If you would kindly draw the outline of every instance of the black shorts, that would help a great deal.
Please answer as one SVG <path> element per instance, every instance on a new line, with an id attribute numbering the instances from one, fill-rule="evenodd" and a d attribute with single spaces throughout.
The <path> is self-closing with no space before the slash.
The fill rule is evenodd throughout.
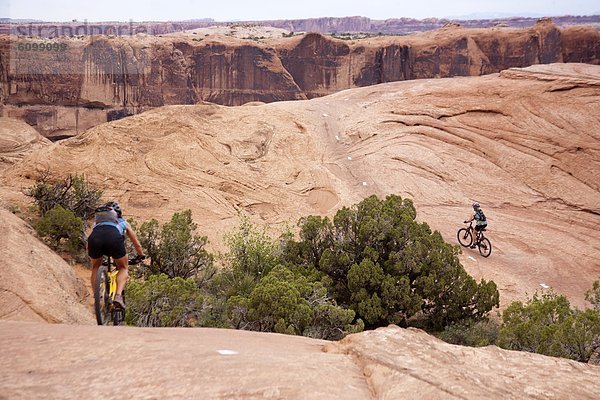
<path id="1" fill-rule="evenodd" d="M 93 259 L 101 258 L 103 256 L 109 256 L 115 259 L 123 258 L 126 254 L 125 243 L 125 238 L 116 227 L 105 225 L 95 227 L 88 239 L 88 255 Z"/>
<path id="2" fill-rule="evenodd" d="M 480 231 L 486 228 L 487 227 L 487 223 L 486 225 L 477 225 L 473 228 L 477 231 Z"/>

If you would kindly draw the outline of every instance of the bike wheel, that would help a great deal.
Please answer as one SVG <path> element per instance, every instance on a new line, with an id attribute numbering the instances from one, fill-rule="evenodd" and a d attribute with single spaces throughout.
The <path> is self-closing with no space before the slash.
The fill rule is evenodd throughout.
<path id="1" fill-rule="evenodd" d="M 480 254 L 484 257 L 489 257 L 492 251 L 492 247 L 491 242 L 485 237 L 480 240 L 478 246 Z"/>
<path id="2" fill-rule="evenodd" d="M 109 279 L 107 273 L 106 266 L 101 265 L 98 270 L 95 281 L 94 288 L 94 305 L 95 313 L 98 325 L 106 325 L 110 318 L 110 307 L 109 284 Z"/>
<path id="3" fill-rule="evenodd" d="M 458 241 L 462 246 L 467 247 L 471 246 L 473 239 L 472 235 L 469 229 L 465 228 L 460 228 L 457 233 L 457 237 Z"/>

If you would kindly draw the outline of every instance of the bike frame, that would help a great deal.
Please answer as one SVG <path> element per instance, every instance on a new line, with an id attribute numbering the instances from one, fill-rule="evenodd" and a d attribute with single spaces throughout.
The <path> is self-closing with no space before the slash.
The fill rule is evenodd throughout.
<path id="1" fill-rule="evenodd" d="M 483 231 L 484 230 L 477 231 L 475 230 L 475 226 L 473 225 L 473 221 L 470 221 L 469 226 L 470 227 L 468 227 L 474 239 L 475 243 L 479 242 L 479 241 L 485 237 Z"/>
<path id="2" fill-rule="evenodd" d="M 120 325 L 124 320 L 125 314 L 125 310 L 114 306 L 114 300 L 116 296 L 117 288 L 117 278 L 119 271 L 114 261 L 111 257 L 105 257 L 98 271 L 94 288 L 94 307 L 98 324 L 105 325 L 112 320 L 114 325 Z M 135 265 L 140 263 L 145 257 L 143 256 L 138 256 L 128 260 L 128 265 Z M 110 316 L 105 315 L 107 312 Z"/>
<path id="3" fill-rule="evenodd" d="M 115 297 L 116 294 L 117 282 L 116 278 L 118 273 L 118 270 L 114 269 L 116 270 L 107 273 L 107 274 L 109 278 L 109 294 L 111 301 L 113 301 Z"/>
<path id="4" fill-rule="evenodd" d="M 119 270 L 117 269 L 113 259 L 111 257 L 107 257 L 105 264 L 107 268 L 107 275 L 109 279 L 109 296 L 111 303 L 110 307 L 112 312 L 112 302 L 116 296 L 117 284 L 117 277 Z"/>

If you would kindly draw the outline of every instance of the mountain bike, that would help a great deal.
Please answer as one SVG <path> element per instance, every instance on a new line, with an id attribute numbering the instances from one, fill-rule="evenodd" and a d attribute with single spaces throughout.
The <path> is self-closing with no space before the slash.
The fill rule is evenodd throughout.
<path id="1" fill-rule="evenodd" d="M 102 264 L 98 269 L 94 286 L 94 305 L 95 313 L 98 325 L 107 325 L 111 323 L 114 325 L 120 325 L 124 322 L 125 313 L 124 309 L 113 304 L 113 301 L 116 294 L 117 282 L 116 280 L 118 272 L 114 260 L 110 257 L 105 257 Z M 140 263 L 145 258 L 143 255 L 128 259 L 128 265 L 135 265 Z M 123 298 L 126 296 L 123 291 Z"/>
<path id="2" fill-rule="evenodd" d="M 488 238 L 485 237 L 483 232 L 487 229 L 483 227 L 483 229 L 477 232 L 475 244 L 478 248 L 480 253 L 483 257 L 489 257 L 492 251 L 492 247 L 491 243 Z M 473 243 L 473 233 L 472 235 L 473 226 L 472 228 L 473 221 L 470 220 L 469 227 L 459 229 L 457 233 L 457 238 L 460 244 L 465 247 L 470 247 Z"/>

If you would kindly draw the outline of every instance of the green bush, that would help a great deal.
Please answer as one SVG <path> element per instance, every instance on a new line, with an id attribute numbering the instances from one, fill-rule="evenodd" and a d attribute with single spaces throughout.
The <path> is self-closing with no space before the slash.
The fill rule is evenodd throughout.
<path id="1" fill-rule="evenodd" d="M 45 238 L 48 243 L 53 249 L 58 250 L 61 246 L 63 239 L 65 239 L 67 249 L 72 252 L 79 250 L 82 246 L 81 235 L 82 237 L 83 224 L 82 220 L 75 215 L 72 211 L 66 209 L 59 205 L 55 205 L 51 210 L 47 211 L 43 217 L 36 223 L 35 227 L 38 234 L 43 238 Z"/>
<path id="2" fill-rule="evenodd" d="M 600 281 L 598 281 L 598 280 L 593 282 L 593 284 L 592 289 L 588 290 L 585 295 L 586 300 L 590 302 L 595 310 L 600 313 Z"/>
<path id="3" fill-rule="evenodd" d="M 227 303 L 230 318 L 235 328 L 269 332 L 274 332 L 297 335 L 303 335 L 323 339 L 337 340 L 349 333 L 361 331 L 364 326 L 361 320 L 352 325 L 355 315 L 352 310 L 347 310 L 337 306 L 327 295 L 326 289 L 319 282 L 309 282 L 304 276 L 295 274 L 284 266 L 275 266 L 267 276 L 263 277 L 248 296 L 232 296 Z"/>
<path id="4" fill-rule="evenodd" d="M 351 208 L 343 208 L 337 212 L 332 221 L 327 218 L 311 216 L 300 220 L 300 241 L 288 240 L 282 259 L 284 263 L 302 267 L 307 276 L 325 275 L 334 300 L 341 306 L 356 311 L 356 317 L 364 320 L 369 329 L 392 323 L 402 325 L 417 324 L 431 330 L 441 330 L 445 326 L 463 320 L 477 320 L 482 318 L 494 307 L 498 306 L 499 296 L 495 283 L 482 280 L 479 284 L 467 274 L 457 258 L 459 247 L 446 244 L 438 232 L 432 232 L 427 224 L 415 222 L 416 211 L 411 201 L 391 194 L 383 201 L 372 195 Z"/>
<path id="5" fill-rule="evenodd" d="M 540 295 L 536 294 L 524 304 L 520 301 L 516 301 L 510 304 L 503 314 L 503 323 L 497 345 L 508 349 L 539 353 L 551 356 L 568 358 L 583 362 L 587 362 L 592 354 L 600 336 L 600 312 L 590 309 L 583 311 L 571 308 L 569 302 L 565 296 L 551 292 Z"/>
<path id="6" fill-rule="evenodd" d="M 225 241 L 228 247 L 228 251 L 224 258 L 225 265 L 219 277 L 220 289 L 227 298 L 237 295 L 248 296 L 260 279 L 268 274 L 278 261 L 278 247 L 265 232 L 259 230 L 246 218 L 242 218 L 239 228 L 232 234 L 225 235 Z"/>
<path id="7" fill-rule="evenodd" d="M 473 321 L 463 321 L 449 325 L 440 333 L 436 336 L 449 343 L 460 345 L 475 347 L 481 347 L 495 344 L 499 336 L 500 330 L 500 324 L 492 319 L 486 318 L 475 322 Z"/>
<path id="8" fill-rule="evenodd" d="M 34 199 L 34 201 L 42 217 L 57 205 L 71 211 L 78 217 L 85 221 L 92 216 L 102 195 L 102 191 L 91 186 L 85 179 L 84 175 L 70 175 L 63 179 L 52 179 L 47 171 L 40 177 L 32 187 L 27 190 L 26 194 Z"/>
<path id="9" fill-rule="evenodd" d="M 141 244 L 146 254 L 151 260 L 148 268 L 149 274 L 165 274 L 170 278 L 180 277 L 186 279 L 194 276 L 199 287 L 212 278 L 216 271 L 213 264 L 213 256 L 203 248 L 207 243 L 207 238 L 195 234 L 196 226 L 192 220 L 191 209 L 180 213 L 175 213 L 172 217 L 171 221 L 160 227 L 158 221 L 154 219 L 142 224 L 137 234 Z"/>
<path id="10" fill-rule="evenodd" d="M 193 279 L 171 278 L 164 274 L 151 275 L 147 281 L 130 280 L 126 288 L 126 300 L 127 304 L 126 319 L 127 324 L 143 327 L 189 327 L 198 326 L 202 315 L 203 297 L 201 292 L 197 287 Z"/>

